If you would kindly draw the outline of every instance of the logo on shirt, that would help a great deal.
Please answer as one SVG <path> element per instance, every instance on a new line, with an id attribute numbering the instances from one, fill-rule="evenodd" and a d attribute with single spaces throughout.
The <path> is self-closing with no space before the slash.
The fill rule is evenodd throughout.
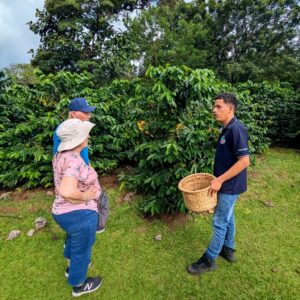
<path id="1" fill-rule="evenodd" d="M 220 144 L 222 144 L 222 145 L 226 143 L 225 136 L 222 136 L 220 140 Z"/>

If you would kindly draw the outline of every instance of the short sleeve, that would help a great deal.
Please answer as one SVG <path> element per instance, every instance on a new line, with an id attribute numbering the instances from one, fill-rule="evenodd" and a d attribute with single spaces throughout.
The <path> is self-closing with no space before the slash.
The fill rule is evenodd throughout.
<path id="1" fill-rule="evenodd" d="M 86 147 L 82 149 L 80 153 L 80 155 L 84 161 L 86 165 L 89 165 L 89 160 L 88 147 Z"/>
<path id="2" fill-rule="evenodd" d="M 233 131 L 233 138 L 234 152 L 236 157 L 248 156 L 250 155 L 248 143 L 248 135 L 247 131 L 244 127 L 240 126 L 237 126 Z"/>
<path id="3" fill-rule="evenodd" d="M 57 135 L 55 130 L 54 132 L 53 135 L 53 155 L 55 155 L 57 153 L 58 147 L 61 141 Z"/>
<path id="4" fill-rule="evenodd" d="M 62 177 L 72 177 L 78 180 L 82 179 L 81 178 L 81 170 L 83 166 L 83 162 L 79 155 L 73 154 L 66 160 L 62 174 Z"/>

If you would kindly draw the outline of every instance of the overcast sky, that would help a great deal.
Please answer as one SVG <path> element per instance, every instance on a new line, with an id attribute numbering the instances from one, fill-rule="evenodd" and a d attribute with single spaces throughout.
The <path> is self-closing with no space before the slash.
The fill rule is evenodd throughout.
<path id="1" fill-rule="evenodd" d="M 27 53 L 31 48 L 36 49 L 39 44 L 39 36 L 33 34 L 26 23 L 31 20 L 35 20 L 35 12 L 36 8 L 43 9 L 44 0 L 0 0 L 0 68 L 6 67 L 11 64 L 22 63 L 29 63 L 32 55 Z"/>

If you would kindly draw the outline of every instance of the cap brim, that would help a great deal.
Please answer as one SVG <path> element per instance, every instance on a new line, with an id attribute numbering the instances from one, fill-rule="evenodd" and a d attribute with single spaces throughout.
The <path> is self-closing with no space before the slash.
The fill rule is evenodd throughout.
<path id="1" fill-rule="evenodd" d="M 90 106 L 86 108 L 81 110 L 83 112 L 89 113 L 94 111 L 96 108 L 97 107 Z"/>

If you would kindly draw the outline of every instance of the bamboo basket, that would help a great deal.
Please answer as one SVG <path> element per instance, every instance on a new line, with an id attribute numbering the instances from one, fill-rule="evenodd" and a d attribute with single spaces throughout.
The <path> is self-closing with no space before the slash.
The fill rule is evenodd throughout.
<path id="1" fill-rule="evenodd" d="M 184 178 L 179 182 L 178 187 L 182 193 L 185 205 L 189 211 L 197 212 L 210 211 L 217 205 L 217 193 L 214 193 L 213 197 L 209 197 L 207 194 L 211 181 L 215 178 L 213 175 L 206 173 L 197 173 L 188 176 Z"/>

